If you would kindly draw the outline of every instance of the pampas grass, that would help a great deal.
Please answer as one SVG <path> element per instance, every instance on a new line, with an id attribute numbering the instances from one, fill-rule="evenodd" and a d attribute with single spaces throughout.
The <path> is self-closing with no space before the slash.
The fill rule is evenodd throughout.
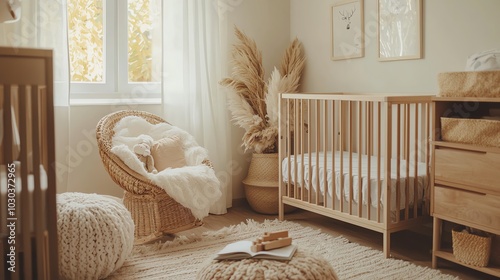
<path id="1" fill-rule="evenodd" d="M 298 88 L 305 61 L 301 43 L 296 38 L 286 50 L 279 71 L 276 67 L 266 83 L 262 62 L 262 54 L 257 48 L 255 41 L 249 38 L 235 26 L 235 34 L 239 41 L 234 47 L 232 53 L 232 71 L 231 76 L 222 80 L 220 84 L 230 89 L 230 93 L 228 97 L 228 107 L 231 112 L 233 122 L 246 130 L 242 139 L 245 150 L 253 149 L 257 153 L 270 153 L 277 152 L 278 122 L 279 117 L 278 106 L 280 93 L 289 92 L 296 92 Z"/>

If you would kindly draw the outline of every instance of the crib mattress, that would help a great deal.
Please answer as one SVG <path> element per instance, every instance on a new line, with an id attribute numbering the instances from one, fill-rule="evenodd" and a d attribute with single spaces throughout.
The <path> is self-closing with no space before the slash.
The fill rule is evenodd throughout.
<path id="1" fill-rule="evenodd" d="M 321 193 L 321 200 L 325 190 L 325 182 L 327 185 L 327 197 L 332 197 L 334 186 L 336 198 L 340 200 L 341 192 L 340 187 L 341 175 L 342 173 L 344 190 L 344 200 L 348 202 L 350 194 L 349 184 L 352 179 L 353 192 L 352 197 L 354 203 L 358 204 L 360 189 L 363 206 L 368 204 L 368 185 L 370 185 L 370 198 L 371 206 L 376 207 L 378 199 L 378 186 L 379 180 L 377 174 L 377 168 L 378 160 L 376 156 L 370 156 L 370 168 L 368 168 L 368 155 L 361 155 L 361 165 L 358 164 L 359 155 L 356 153 L 352 153 L 352 165 L 349 164 L 349 152 L 337 152 L 334 153 L 330 152 L 326 152 L 326 167 L 324 162 L 325 156 L 324 152 L 297 155 L 297 164 L 295 167 L 295 156 L 290 156 L 290 160 L 285 157 L 282 162 L 282 177 L 284 182 L 288 183 L 290 174 L 290 183 L 309 189 L 312 185 L 313 191 L 318 189 Z M 409 171 L 407 175 L 407 162 L 403 160 L 400 161 L 400 168 L 399 181 L 397 174 L 397 160 L 392 159 L 391 162 L 391 176 L 390 180 L 391 198 L 391 209 L 396 210 L 396 197 L 398 185 L 400 193 L 400 201 L 399 210 L 405 209 L 406 183 L 408 181 L 409 191 L 409 200 L 411 204 L 414 200 L 414 185 L 417 184 L 417 200 L 421 201 L 429 195 L 427 172 L 427 168 L 425 163 L 418 163 L 416 175 L 415 172 L 415 165 L 410 161 Z M 384 160 L 380 159 L 380 180 L 384 180 L 385 177 Z M 385 194 L 385 188 L 381 187 L 380 202 L 383 203 L 382 199 Z M 341 172 L 340 165 L 341 159 L 343 163 L 343 169 Z M 323 177 L 326 171 L 326 183 Z M 353 171 L 349 177 L 349 170 Z M 332 168 L 332 161 L 335 168 Z"/>

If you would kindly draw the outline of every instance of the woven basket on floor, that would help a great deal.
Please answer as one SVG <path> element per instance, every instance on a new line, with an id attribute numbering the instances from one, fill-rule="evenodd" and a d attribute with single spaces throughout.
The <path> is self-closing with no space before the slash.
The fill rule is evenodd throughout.
<path id="1" fill-rule="evenodd" d="M 466 264 L 483 267 L 488 265 L 490 255 L 492 238 L 489 236 L 484 237 L 466 232 L 462 232 L 463 227 L 458 227 L 453 229 L 452 230 L 452 234 L 453 254 L 457 260 Z"/>
<path id="2" fill-rule="evenodd" d="M 242 182 L 244 186 L 245 196 L 251 208 L 258 213 L 267 214 L 277 214 L 279 205 L 279 161 L 277 153 L 265 154 L 258 154 L 254 153 L 252 157 L 247 177 Z M 285 212 L 290 212 L 296 209 L 288 204 L 285 208 Z"/>
<path id="3" fill-rule="evenodd" d="M 115 183 L 116 183 L 125 190 L 124 195 L 123 202 L 127 209 L 131 212 L 135 225 L 135 235 L 136 243 L 142 243 L 153 240 L 165 234 L 174 233 L 192 228 L 202 223 L 194 217 L 189 209 L 181 205 L 172 198 L 160 187 L 156 185 L 143 176 L 131 169 L 117 156 L 111 152 L 114 127 L 121 119 L 127 116 L 135 116 L 143 118 L 153 124 L 161 123 L 166 121 L 155 115 L 148 112 L 129 110 L 112 113 L 102 118 L 97 125 L 96 132 L 97 141 L 100 155 L 105 168 Z M 211 166 L 211 162 L 207 159 L 203 163 Z"/>

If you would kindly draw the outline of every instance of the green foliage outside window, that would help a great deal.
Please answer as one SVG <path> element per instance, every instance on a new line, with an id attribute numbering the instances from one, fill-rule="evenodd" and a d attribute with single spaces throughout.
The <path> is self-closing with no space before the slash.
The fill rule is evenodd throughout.
<path id="1" fill-rule="evenodd" d="M 104 82 L 104 31 L 105 29 L 104 18 L 103 0 L 68 0 L 68 34 L 71 77 L 71 82 Z M 152 81 L 152 31 L 151 0 L 128 0 L 128 22 L 127 26 L 128 40 L 128 82 L 148 82 Z M 108 32 L 114 32 L 114 30 L 108 29 Z"/>
<path id="2" fill-rule="evenodd" d="M 146 0 L 128 0 L 128 66 L 129 64 L 128 78 L 130 82 L 151 82 L 152 80 L 152 22 L 150 1 Z"/>
<path id="3" fill-rule="evenodd" d="M 103 1 L 97 0 L 68 0 L 68 31 L 69 53 L 71 73 L 71 81 L 76 82 L 103 82 L 104 72 L 103 39 Z"/>

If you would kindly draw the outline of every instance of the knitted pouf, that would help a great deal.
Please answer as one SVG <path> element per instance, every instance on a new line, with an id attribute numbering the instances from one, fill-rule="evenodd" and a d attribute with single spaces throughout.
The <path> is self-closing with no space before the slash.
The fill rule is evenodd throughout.
<path id="1" fill-rule="evenodd" d="M 57 219 L 59 254 L 59 273 L 61 279 L 100 279 L 106 277 L 122 266 L 125 260 L 131 253 L 134 241 L 134 224 L 129 211 L 120 203 L 109 197 L 95 194 L 73 193 L 69 192 L 57 195 L 57 203 L 58 221 Z"/>
<path id="2" fill-rule="evenodd" d="M 326 260 L 319 256 L 312 256 L 311 254 L 298 250 L 290 261 L 281 261 L 262 259 L 225 260 L 221 261 L 212 261 L 198 272 L 197 279 L 203 280 L 214 279 L 222 280 L 227 279 L 246 279 L 269 280 L 287 279 L 302 280 L 331 280 L 338 279 L 332 267 Z"/>

